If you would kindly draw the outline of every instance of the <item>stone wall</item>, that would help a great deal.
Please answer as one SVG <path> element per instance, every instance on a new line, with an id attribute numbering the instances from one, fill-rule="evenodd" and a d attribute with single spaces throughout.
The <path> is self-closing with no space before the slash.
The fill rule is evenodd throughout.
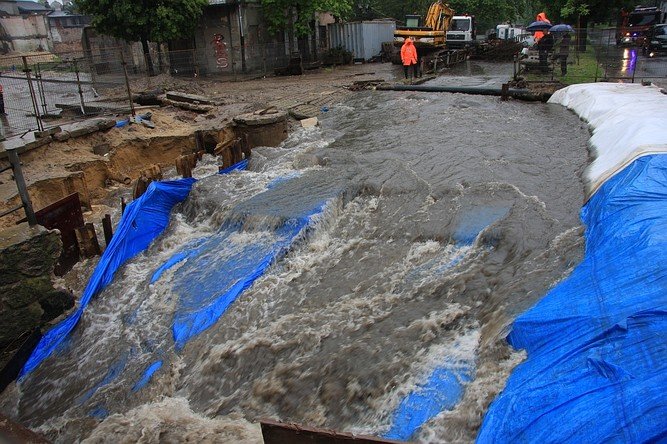
<path id="1" fill-rule="evenodd" d="M 15 350 L 21 346 L 23 338 L 73 307 L 74 299 L 71 293 L 54 288 L 52 281 L 53 270 L 62 249 L 60 234 L 57 230 L 48 230 L 40 226 L 29 228 L 25 223 L 0 232 L 0 351 L 0 368 L 4 367 Z"/>
<path id="2" fill-rule="evenodd" d="M 59 22 L 53 21 L 50 28 L 51 39 L 53 43 L 54 52 L 59 54 L 77 52 L 83 52 L 83 47 L 82 43 L 83 27 L 64 27 L 59 24 Z"/>

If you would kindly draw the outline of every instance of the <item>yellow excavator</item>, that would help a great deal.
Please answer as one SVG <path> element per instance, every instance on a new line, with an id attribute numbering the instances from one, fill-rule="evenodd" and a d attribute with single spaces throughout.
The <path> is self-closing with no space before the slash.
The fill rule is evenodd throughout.
<path id="1" fill-rule="evenodd" d="M 444 48 L 446 44 L 446 35 L 454 14 L 454 10 L 440 0 L 431 4 L 426 15 L 424 22 L 421 24 L 421 16 L 417 15 L 408 15 L 406 18 L 406 26 L 397 28 L 394 33 L 396 44 L 401 42 L 408 37 L 412 38 L 418 49 L 425 49 L 424 54 Z"/>

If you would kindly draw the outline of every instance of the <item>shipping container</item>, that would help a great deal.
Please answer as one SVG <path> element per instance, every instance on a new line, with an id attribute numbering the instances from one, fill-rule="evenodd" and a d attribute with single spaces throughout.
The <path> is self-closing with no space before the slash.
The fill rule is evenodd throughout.
<path id="1" fill-rule="evenodd" d="M 383 20 L 378 20 L 374 21 L 369 21 L 329 24 L 327 28 L 329 47 L 331 49 L 341 47 L 352 53 L 355 60 L 369 60 L 376 56 L 379 56 L 382 50 L 382 42 L 389 42 L 394 40 L 395 21 Z"/>

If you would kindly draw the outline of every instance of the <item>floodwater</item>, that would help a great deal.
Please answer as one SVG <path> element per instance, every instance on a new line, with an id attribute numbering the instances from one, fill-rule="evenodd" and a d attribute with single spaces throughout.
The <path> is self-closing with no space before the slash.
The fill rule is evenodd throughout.
<path id="1" fill-rule="evenodd" d="M 429 420 L 412 438 L 420 442 L 473 441 L 486 409 L 524 354 L 509 349 L 503 339 L 513 318 L 538 300 L 579 262 L 584 251 L 579 211 L 584 199 L 580 175 L 587 162 L 586 142 L 589 134 L 585 124 L 562 106 L 502 101 L 494 97 L 447 94 L 367 91 L 322 115 L 321 127 L 295 131 L 281 148 L 256 148 L 248 172 L 209 176 L 197 182 L 187 201 L 176 207 L 169 229 L 147 250 L 120 269 L 113 284 L 94 300 L 70 339 L 20 384 L 9 387 L 0 400 L 3 413 L 61 443 L 87 438 L 91 442 L 174 442 L 207 439 L 211 442 L 262 442 L 257 420 L 267 418 L 384 437 L 402 400 L 440 366 L 469 368 L 460 403 Z M 180 346 L 175 346 L 171 324 L 196 309 L 190 302 L 219 294 L 249 256 L 263 255 L 277 245 L 281 250 L 270 267 L 232 303 L 219 320 Z M 198 253 L 166 271 L 151 285 L 156 269 L 184 249 Z M 284 231 L 285 222 L 307 214 L 307 228 L 290 237 Z M 435 81 L 463 83 L 455 74 Z M 139 383 L 148 368 L 155 370 L 150 380 Z M 216 168 L 203 165 L 198 172 L 203 177 Z M 495 79 L 479 77 L 471 82 L 487 84 Z"/>

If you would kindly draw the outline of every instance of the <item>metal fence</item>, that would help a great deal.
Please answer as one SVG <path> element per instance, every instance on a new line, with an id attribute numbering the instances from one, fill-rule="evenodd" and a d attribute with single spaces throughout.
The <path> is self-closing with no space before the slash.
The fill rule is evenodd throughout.
<path id="1" fill-rule="evenodd" d="M 246 45 L 242 51 L 237 47 L 211 50 L 210 54 L 203 50 L 151 51 L 151 62 L 142 54 L 138 54 L 128 46 L 115 48 L 96 48 L 94 52 L 83 52 L 56 54 L 49 53 L 19 57 L 0 57 L 0 83 L 3 92 L 0 104 L 0 121 L 5 137 L 45 129 L 80 119 L 98 115 L 128 112 L 131 106 L 130 98 L 133 91 L 141 89 L 157 89 L 165 84 L 165 75 L 183 79 L 208 78 L 225 78 L 236 80 L 276 74 L 297 60 L 300 69 L 306 70 L 319 67 L 320 54 L 305 53 L 297 58 L 288 54 L 284 42 L 258 45 Z"/>
<path id="2" fill-rule="evenodd" d="M 556 34 L 556 45 L 553 52 L 548 53 L 545 64 L 543 59 L 541 64 L 538 51 L 530 47 L 515 59 L 515 78 L 520 77 L 528 80 L 545 81 L 558 81 L 562 80 L 566 83 L 579 83 L 604 81 L 637 82 L 649 81 L 659 83 L 667 81 L 667 54 L 653 54 L 644 50 L 640 43 L 630 46 L 623 46 L 617 45 L 617 30 L 612 28 L 590 30 L 586 33 L 577 30 L 572 34 L 585 39 L 585 45 L 581 45 L 576 38 L 572 40 L 566 66 L 566 74 L 562 76 L 561 61 L 558 44 L 561 37 Z"/>
<path id="3" fill-rule="evenodd" d="M 94 75 L 95 69 L 91 66 L 90 59 L 85 57 L 81 53 L 55 54 L 46 53 L 42 55 L 4 58 L 0 59 L 0 85 L 2 85 L 2 103 L 5 112 L 0 117 L 5 137 L 35 130 L 41 130 L 70 121 L 127 109 L 129 108 L 127 92 L 121 99 L 125 103 L 119 103 L 116 97 L 101 98 Z M 126 80 L 122 74 L 111 81 L 104 80 L 101 84 L 113 87 L 122 87 Z"/>
<path id="4" fill-rule="evenodd" d="M 302 47 L 301 53 L 290 55 L 284 43 L 275 43 L 227 47 L 222 43 L 209 49 L 166 51 L 164 45 L 151 52 L 151 64 L 141 52 L 133 51 L 129 45 L 121 47 L 98 47 L 87 53 L 44 54 L 21 57 L 0 57 L 0 81 L 4 110 L 0 108 L 0 121 L 5 137 L 48 128 L 91 116 L 126 113 L 131 109 L 131 96 L 133 91 L 162 88 L 168 81 L 165 76 L 184 79 L 209 78 L 226 78 L 236 80 L 285 73 L 295 73 L 291 68 L 305 72 L 332 63 L 344 63 L 327 55 L 325 48 Z M 609 81 L 639 82 L 644 81 L 667 81 L 667 57 L 644 54 L 641 47 L 620 47 L 616 45 L 616 29 L 604 29 L 588 30 L 587 34 L 575 32 L 578 36 L 587 35 L 585 48 L 574 39 L 571 44 L 566 77 L 561 76 L 559 60 L 553 57 L 559 50 L 553 52 L 545 65 L 540 65 L 537 51 L 533 50 L 515 60 L 515 77 L 538 81 L 563 81 L 567 83 Z M 491 60 L 508 60 L 520 47 L 487 45 L 485 57 Z"/>

